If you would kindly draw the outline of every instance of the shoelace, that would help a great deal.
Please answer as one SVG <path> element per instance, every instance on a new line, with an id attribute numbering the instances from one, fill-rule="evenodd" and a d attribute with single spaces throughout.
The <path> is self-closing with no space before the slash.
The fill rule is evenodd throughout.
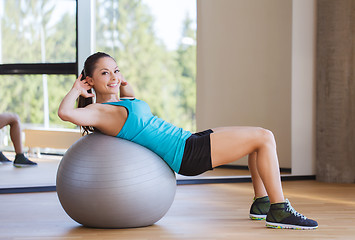
<path id="1" fill-rule="evenodd" d="M 299 217 L 305 220 L 308 218 L 303 215 L 297 212 L 291 205 L 288 199 L 286 199 L 286 203 L 287 207 L 286 211 L 288 211 L 292 214 L 297 217 Z"/>

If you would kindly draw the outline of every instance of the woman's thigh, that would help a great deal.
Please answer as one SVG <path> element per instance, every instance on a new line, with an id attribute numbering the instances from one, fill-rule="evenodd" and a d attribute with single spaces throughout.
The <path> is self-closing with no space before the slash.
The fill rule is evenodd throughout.
<path id="1" fill-rule="evenodd" d="M 267 140 L 273 138 L 273 136 L 271 132 L 265 129 L 258 127 L 244 127 L 229 127 L 213 128 L 213 132 L 210 136 L 211 140 L 211 149 L 212 167 L 216 167 L 225 164 L 235 161 L 253 152 L 257 151 L 260 146 Z"/>

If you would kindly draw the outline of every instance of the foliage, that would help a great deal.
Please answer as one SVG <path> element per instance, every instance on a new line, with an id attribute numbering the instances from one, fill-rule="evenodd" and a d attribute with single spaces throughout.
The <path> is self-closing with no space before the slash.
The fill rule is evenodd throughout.
<path id="1" fill-rule="evenodd" d="M 195 80 L 196 72 L 196 44 L 187 45 L 182 42 L 177 50 L 169 51 L 163 43 L 156 35 L 154 31 L 154 18 L 147 7 L 139 0 L 96 0 L 96 51 L 103 51 L 108 53 L 116 59 L 123 75 L 133 85 L 137 97 L 147 102 L 154 114 L 172 123 L 191 131 L 195 131 L 195 110 L 196 88 Z M 54 24 L 51 17 L 55 7 L 55 1 L 45 1 L 37 0 L 27 1 L 15 0 L 13 1 L 4 1 L 4 13 L 1 19 L 2 55 L 3 62 L 10 63 L 43 62 L 70 62 L 75 61 L 76 50 L 75 17 L 67 13 L 62 15 Z M 35 124 L 43 124 L 43 90 L 42 75 L 2 75 L 0 79 L 0 112 L 9 111 L 17 113 L 24 123 Z M 49 117 L 51 126 L 75 127 L 71 125 L 66 125 L 57 116 L 57 110 L 59 103 L 71 86 L 76 76 L 66 75 L 48 75 Z M 195 31 L 191 27 L 191 21 L 187 16 L 181 36 L 182 40 L 187 37 L 195 41 L 196 37 Z M 41 40 L 45 40 L 45 51 L 41 46 Z"/>

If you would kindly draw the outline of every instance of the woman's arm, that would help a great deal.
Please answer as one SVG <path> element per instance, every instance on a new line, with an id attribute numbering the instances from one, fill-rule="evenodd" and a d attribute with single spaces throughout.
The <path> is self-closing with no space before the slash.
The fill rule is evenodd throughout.
<path id="1" fill-rule="evenodd" d="M 68 121 L 80 126 L 97 126 L 100 113 L 97 108 L 92 105 L 88 105 L 87 107 L 83 108 L 75 108 L 76 99 L 81 95 L 84 97 L 92 97 L 95 95 L 87 92 L 91 87 L 84 78 L 81 82 L 81 74 L 75 82 L 72 88 L 63 99 L 59 107 L 58 112 L 58 116 L 64 121 Z"/>
<path id="2" fill-rule="evenodd" d="M 121 81 L 120 92 L 120 98 L 133 98 L 135 97 L 133 89 L 131 85 L 124 79 Z"/>

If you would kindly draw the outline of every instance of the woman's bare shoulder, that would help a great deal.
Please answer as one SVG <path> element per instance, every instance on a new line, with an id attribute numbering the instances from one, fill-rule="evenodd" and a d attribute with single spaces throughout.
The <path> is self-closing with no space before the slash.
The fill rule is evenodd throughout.
<path id="1" fill-rule="evenodd" d="M 92 103 L 94 104 L 91 104 L 87 106 L 86 107 L 86 108 L 98 110 L 102 110 L 117 109 L 121 109 L 120 106 L 108 104 L 96 103 Z"/>
<path id="2" fill-rule="evenodd" d="M 96 127 L 102 132 L 109 135 L 116 136 L 123 126 L 128 116 L 126 109 L 124 108 L 125 107 L 106 104 L 94 103 L 96 104 L 91 104 L 90 108 L 95 109 L 94 111 L 96 111 L 100 112 L 100 119 Z"/>

